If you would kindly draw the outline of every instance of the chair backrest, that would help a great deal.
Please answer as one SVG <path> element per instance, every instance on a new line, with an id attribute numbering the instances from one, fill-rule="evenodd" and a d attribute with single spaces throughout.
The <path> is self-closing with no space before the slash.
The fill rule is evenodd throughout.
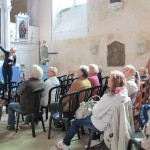
<path id="1" fill-rule="evenodd" d="M 7 83 L 4 83 L 4 89 L 9 91 L 10 88 L 17 85 L 17 83 L 15 82 L 11 82 Z M 6 91 L 5 90 L 5 92 L 6 92 Z"/>
<path id="2" fill-rule="evenodd" d="M 67 80 L 63 80 L 61 83 L 62 86 L 66 86 L 68 84 L 72 84 L 73 80 L 74 79 L 65 79 Z"/>
<path id="3" fill-rule="evenodd" d="M 103 96 L 108 87 L 108 78 L 110 77 L 107 76 L 103 78 L 102 79 L 102 85 L 101 94 L 101 98 Z"/>
<path id="4" fill-rule="evenodd" d="M 94 96 L 93 93 L 99 96 L 101 96 L 102 89 L 102 85 L 98 86 L 91 88 L 91 93 L 92 95 L 90 96 Z M 99 98 L 95 98 L 95 100 L 99 100 Z"/>
<path id="5" fill-rule="evenodd" d="M 49 95 L 48 106 L 52 101 L 52 94 L 54 94 L 55 92 L 54 102 L 59 102 L 61 94 L 62 86 L 60 85 L 55 87 L 54 87 L 49 90 Z"/>
<path id="6" fill-rule="evenodd" d="M 34 107 L 33 113 L 36 115 L 38 115 L 39 112 L 41 107 L 40 104 L 42 93 L 44 90 L 45 89 L 39 89 L 41 90 L 37 90 L 32 93 L 34 96 L 34 105 L 33 109 Z"/>
<path id="7" fill-rule="evenodd" d="M 0 83 L 0 97 L 3 98 L 4 96 L 4 84 L 2 83 Z"/>
<path id="8" fill-rule="evenodd" d="M 102 85 L 104 86 L 108 84 L 108 78 L 110 77 L 107 76 L 105 77 L 103 77 L 102 80 Z"/>
<path id="9" fill-rule="evenodd" d="M 73 79 L 74 78 L 74 74 L 69 74 L 67 77 L 67 79 Z"/>
<path id="10" fill-rule="evenodd" d="M 91 97 L 92 93 L 92 88 L 86 88 L 88 89 L 84 89 L 80 91 L 79 92 L 79 103 L 84 102 L 82 101 L 87 102 L 90 97 Z"/>
<path id="11" fill-rule="evenodd" d="M 65 75 L 57 77 L 59 80 L 59 81 L 63 81 L 67 79 L 67 75 Z"/>
<path id="12" fill-rule="evenodd" d="M 61 94 L 62 96 L 67 94 L 68 91 L 71 85 L 72 84 L 68 84 L 64 86 L 61 86 L 62 90 L 61 88 Z"/>
<path id="13" fill-rule="evenodd" d="M 79 106 L 78 92 L 73 92 L 68 94 L 67 94 L 61 97 L 60 101 L 59 105 L 60 103 L 60 109 L 61 107 L 60 114 L 60 118 L 62 117 L 62 113 L 65 115 L 63 116 L 64 118 L 66 114 L 67 117 L 69 121 L 70 120 L 74 118 L 75 117 L 75 113 Z M 65 98 L 69 99 L 69 108 L 68 112 L 64 113 L 63 112 L 63 103 L 62 103 Z"/>

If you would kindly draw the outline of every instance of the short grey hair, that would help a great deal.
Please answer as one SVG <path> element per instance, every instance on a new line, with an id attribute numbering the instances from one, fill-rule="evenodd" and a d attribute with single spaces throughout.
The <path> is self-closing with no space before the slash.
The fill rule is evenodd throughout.
<path id="1" fill-rule="evenodd" d="M 132 65 L 128 65 L 124 68 L 126 68 L 130 69 L 134 77 L 136 74 L 136 68 Z"/>
<path id="2" fill-rule="evenodd" d="M 52 66 L 47 69 L 50 70 L 55 74 L 56 77 L 58 73 L 58 69 L 56 67 L 52 67 Z"/>
<path id="3" fill-rule="evenodd" d="M 88 66 L 93 68 L 95 73 L 99 73 L 99 69 L 97 65 L 95 64 L 91 64 Z"/>
<path id="4" fill-rule="evenodd" d="M 79 68 L 82 73 L 83 73 L 83 77 L 86 78 L 89 76 L 89 67 L 85 65 L 81 65 Z"/>
<path id="5" fill-rule="evenodd" d="M 35 64 L 32 66 L 32 71 L 35 77 L 36 78 L 40 80 L 42 79 L 43 75 L 43 71 L 41 67 Z"/>

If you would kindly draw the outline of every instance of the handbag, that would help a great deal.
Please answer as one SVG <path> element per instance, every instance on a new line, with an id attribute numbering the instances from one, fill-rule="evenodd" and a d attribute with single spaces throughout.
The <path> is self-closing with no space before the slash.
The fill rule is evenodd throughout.
<path id="1" fill-rule="evenodd" d="M 96 95 L 94 96 L 93 96 L 86 102 L 84 102 L 80 103 L 80 105 L 78 109 L 77 109 L 75 113 L 75 117 L 78 119 L 82 119 L 87 117 L 88 116 L 92 114 L 92 110 L 96 102 L 97 104 L 97 101 L 94 101 L 94 98 L 99 98 L 100 101 L 100 96 Z"/>

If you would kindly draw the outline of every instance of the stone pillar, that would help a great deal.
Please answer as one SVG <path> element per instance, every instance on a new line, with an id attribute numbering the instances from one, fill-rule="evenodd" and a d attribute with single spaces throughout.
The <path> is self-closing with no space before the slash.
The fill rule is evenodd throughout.
<path id="1" fill-rule="evenodd" d="M 31 19 L 30 24 L 30 25 L 34 26 L 38 26 L 39 25 L 38 16 L 39 16 L 38 13 L 38 8 L 39 0 L 27 0 L 27 13 Z"/>
<path id="2" fill-rule="evenodd" d="M 8 51 L 10 48 L 10 12 L 12 7 L 11 6 L 11 0 L 4 0 L 5 15 L 5 47 Z"/>

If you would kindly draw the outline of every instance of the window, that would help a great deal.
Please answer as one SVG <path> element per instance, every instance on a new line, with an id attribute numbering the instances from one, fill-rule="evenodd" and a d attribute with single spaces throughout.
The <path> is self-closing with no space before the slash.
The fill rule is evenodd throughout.
<path id="1" fill-rule="evenodd" d="M 52 39 L 63 39 L 72 38 L 76 37 L 83 36 L 86 34 L 87 34 L 87 0 L 53 0 L 52 11 Z"/>

